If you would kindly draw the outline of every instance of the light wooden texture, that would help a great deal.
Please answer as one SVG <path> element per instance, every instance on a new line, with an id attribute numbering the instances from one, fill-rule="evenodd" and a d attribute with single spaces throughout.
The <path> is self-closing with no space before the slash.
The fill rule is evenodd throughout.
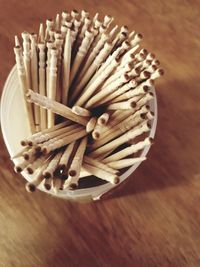
<path id="1" fill-rule="evenodd" d="M 0 190 L 0 258 L 2 267 L 73 267 L 77 266 L 86 267 L 173 267 L 200 267 L 200 167 L 199 160 L 200 142 L 199 103 L 200 99 L 199 56 L 200 46 L 199 31 L 200 27 L 199 8 L 199 1 L 192 0 L 150 1 L 146 0 L 124 1 L 70 0 L 28 1 L 0 0 L 0 13 L 1 21 L 0 25 L 1 39 L 0 45 L 1 57 L 0 71 L 1 75 L 0 84 L 2 89 L 7 76 L 14 63 L 13 47 L 15 35 L 25 30 L 35 32 L 38 28 L 40 22 L 45 22 L 46 18 L 55 17 L 57 13 L 63 10 L 82 9 L 88 10 L 93 15 L 98 11 L 101 18 L 108 13 L 116 18 L 116 23 L 120 25 L 126 25 L 132 30 L 140 31 L 144 36 L 143 45 L 158 56 L 166 72 L 165 76 L 156 83 L 159 109 L 159 118 L 156 139 L 148 158 L 130 178 L 128 182 L 108 197 L 108 200 L 94 203 L 72 203 L 51 197 L 41 192 L 29 194 L 24 189 L 25 181 L 21 176 L 14 173 L 13 167 L 1 136 L 0 166 L 1 183 Z"/>

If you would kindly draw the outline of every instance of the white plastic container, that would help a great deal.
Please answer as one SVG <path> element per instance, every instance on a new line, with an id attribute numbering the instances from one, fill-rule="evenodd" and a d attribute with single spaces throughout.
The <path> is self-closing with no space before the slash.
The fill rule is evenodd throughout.
<path id="1" fill-rule="evenodd" d="M 22 139 L 30 135 L 28 128 L 28 123 L 26 115 L 21 91 L 19 85 L 16 66 L 14 66 L 9 75 L 5 84 L 2 96 L 1 103 L 1 123 L 3 136 L 9 153 L 11 157 L 15 154 L 21 149 L 20 142 Z M 66 190 L 60 191 L 56 195 L 53 190 L 47 191 L 40 185 L 39 189 L 55 196 L 67 199 L 76 200 L 80 200 L 89 199 L 98 200 L 103 195 L 116 186 L 109 183 L 85 189 L 70 190 Z M 151 89 L 155 96 L 149 104 L 151 109 L 155 115 L 154 120 L 150 123 L 152 123 L 152 127 L 149 133 L 149 137 L 154 138 L 157 122 L 157 105 L 156 94 L 153 86 Z M 136 163 L 125 172 L 120 178 L 120 182 L 117 186 L 126 179 L 136 170 L 140 163 Z M 141 158 L 142 157 L 146 156 L 148 152 L 150 147 L 148 146 L 143 149 L 140 154 Z M 31 175 L 24 172 L 21 173 L 27 181 L 31 181 Z M 19 158 L 14 160 L 15 163 L 19 162 Z"/>

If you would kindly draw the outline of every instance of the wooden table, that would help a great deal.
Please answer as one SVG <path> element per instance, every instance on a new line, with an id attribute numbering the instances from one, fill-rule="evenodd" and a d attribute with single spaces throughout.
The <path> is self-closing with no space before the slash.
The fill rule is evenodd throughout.
<path id="1" fill-rule="evenodd" d="M 114 1 L 65 0 L 50 1 L 40 0 L 19 1 L 11 0 L 0 0 L 0 51 L 1 58 L 0 71 L 1 75 L 0 84 L 2 88 L 8 74 L 14 64 L 13 47 L 14 35 L 20 33 L 24 30 L 31 31 L 36 31 L 40 22 L 65 9 L 87 9 L 93 14 L 97 11 L 102 15 L 108 13 L 116 17 L 116 22 L 121 25 L 125 24 L 139 32 L 144 34 L 143 45 L 151 51 L 155 52 L 166 72 L 166 76 L 157 83 L 157 88 L 159 111 L 159 119 L 155 145 L 152 148 L 147 161 L 143 163 L 126 184 L 106 200 L 94 203 L 73 203 L 50 197 L 43 193 L 28 194 L 24 189 L 24 179 L 19 175 L 15 174 L 7 151 L 1 136 L 0 169 L 1 180 L 0 193 L 0 267 L 7 267 L 67 267 L 88 267 L 92 266 L 109 267 L 114 266 L 135 267 L 172 267 L 196 267 L 200 266 L 200 166 L 199 162 L 200 148 L 200 134 L 199 103 L 200 99 L 199 56 L 200 47 L 199 32 L 200 25 L 199 12 L 199 1 L 174 0 L 168 1 L 127 1 Z"/>

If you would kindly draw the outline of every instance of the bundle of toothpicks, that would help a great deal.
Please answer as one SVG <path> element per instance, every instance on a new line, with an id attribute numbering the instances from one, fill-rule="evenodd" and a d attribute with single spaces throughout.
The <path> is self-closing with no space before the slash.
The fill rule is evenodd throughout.
<path id="1" fill-rule="evenodd" d="M 57 193 L 62 189 L 73 190 L 79 188 L 79 180 L 86 176 L 94 176 L 114 185 L 120 183 L 120 175 L 129 167 L 136 163 L 144 161 L 147 157 L 140 157 L 140 151 L 153 143 L 149 135 L 154 114 L 150 109 L 148 102 L 153 99 L 154 95 L 151 90 L 155 80 L 164 73 L 155 55 L 140 47 L 140 43 L 143 38 L 141 34 L 134 31 L 130 32 L 126 26 L 113 25 L 113 18 L 107 15 L 101 20 L 98 13 L 91 17 L 87 11 L 72 11 L 59 14 L 53 19 L 47 19 L 45 26 L 41 22 L 38 34 L 25 32 L 21 34 L 22 40 L 15 35 L 15 45 L 14 50 L 19 80 L 28 119 L 31 135 L 21 141 L 22 149 L 12 159 L 20 158 L 15 166 L 15 172 L 28 172 L 31 176 L 31 182 L 26 183 L 26 189 L 32 193 L 39 185 L 48 190 L 53 190 Z"/>

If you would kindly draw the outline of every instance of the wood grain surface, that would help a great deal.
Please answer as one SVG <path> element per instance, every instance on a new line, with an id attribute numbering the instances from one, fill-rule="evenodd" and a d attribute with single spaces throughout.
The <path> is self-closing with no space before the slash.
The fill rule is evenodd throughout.
<path id="1" fill-rule="evenodd" d="M 82 204 L 54 198 L 40 192 L 29 194 L 24 189 L 25 180 L 15 173 L 1 135 L 0 168 L 1 183 L 0 188 L 0 267 L 76 267 L 116 267 L 120 266 L 127 267 L 177 267 L 200 267 L 200 261 L 200 155 L 200 94 L 199 87 L 200 81 L 199 68 L 200 38 L 199 34 L 200 24 L 200 1 L 179 0 L 161 1 L 98 0 L 67 0 L 32 0 L 26 1 L 0 0 L 0 84 L 1 92 L 6 78 L 14 63 L 13 49 L 14 35 L 26 30 L 32 32 L 37 30 L 39 23 L 63 10 L 86 9 L 93 14 L 98 11 L 101 15 L 110 14 L 116 18 L 116 22 L 121 25 L 125 24 L 144 35 L 143 45 L 158 56 L 167 74 L 157 82 L 157 88 L 159 111 L 159 119 L 155 145 L 152 148 L 149 157 L 132 176 L 127 183 L 103 201 Z"/>

